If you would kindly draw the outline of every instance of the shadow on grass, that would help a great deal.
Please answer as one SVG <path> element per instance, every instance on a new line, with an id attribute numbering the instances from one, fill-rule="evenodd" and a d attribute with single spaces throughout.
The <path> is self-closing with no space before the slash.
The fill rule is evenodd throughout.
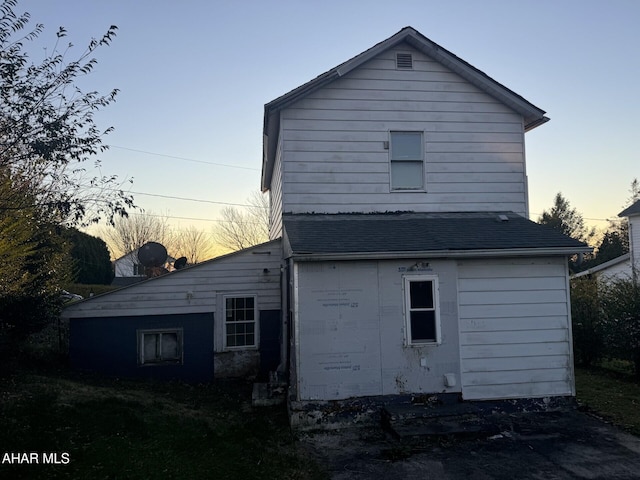
<path id="1" fill-rule="evenodd" d="M 253 409 L 250 404 L 251 384 L 239 381 L 219 382 L 209 385 L 126 381 L 72 373 L 64 370 L 17 370 L 4 376 L 0 397 L 0 456 L 6 453 L 37 452 L 41 461 L 44 453 L 68 454 L 69 463 L 56 465 L 4 463 L 0 465 L 0 476 L 4 478 L 118 478 L 139 479 L 158 478 L 275 479 L 313 479 L 324 478 L 316 464 L 299 449 L 288 427 L 285 408 Z"/>

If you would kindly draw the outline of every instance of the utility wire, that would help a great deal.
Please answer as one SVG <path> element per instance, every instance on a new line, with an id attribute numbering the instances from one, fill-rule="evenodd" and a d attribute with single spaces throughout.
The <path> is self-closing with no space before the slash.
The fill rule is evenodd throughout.
<path id="1" fill-rule="evenodd" d="M 109 145 L 110 148 L 113 148 L 151 155 L 181 160 L 191 162 L 231 168 L 241 169 L 255 171 L 260 171 L 256 168 L 234 165 L 207 161 L 194 159 L 183 157 L 164 154 L 142 150 L 125 147 L 114 145 Z"/>

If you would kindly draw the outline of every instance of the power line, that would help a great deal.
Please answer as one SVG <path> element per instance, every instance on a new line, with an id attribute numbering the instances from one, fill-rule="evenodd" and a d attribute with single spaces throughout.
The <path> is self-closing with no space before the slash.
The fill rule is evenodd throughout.
<path id="1" fill-rule="evenodd" d="M 254 205 L 228 202 L 225 202 L 209 200 L 191 198 L 174 196 L 170 195 L 156 194 L 142 192 L 132 191 L 126 191 L 123 193 L 127 193 L 139 195 L 156 197 L 170 199 L 203 203 L 217 204 L 221 205 L 234 206 L 247 207 L 251 207 Z M 117 190 L 116 188 L 111 190 Z"/>
<path id="2" fill-rule="evenodd" d="M 144 213 L 130 212 L 129 215 L 143 216 L 160 217 L 165 218 L 186 220 L 199 221 L 211 222 L 220 223 L 234 223 L 230 220 L 226 220 L 205 218 L 186 217 L 167 215 L 162 214 Z M 259 222 L 243 222 L 250 224 L 259 224 Z"/>
<path id="3" fill-rule="evenodd" d="M 227 164 L 194 159 L 190 158 L 170 155 L 153 152 L 125 147 L 114 145 L 109 145 L 110 148 L 114 148 L 124 150 L 156 156 L 181 160 L 196 163 L 240 169 L 255 171 L 259 171 L 259 169 L 249 167 Z"/>

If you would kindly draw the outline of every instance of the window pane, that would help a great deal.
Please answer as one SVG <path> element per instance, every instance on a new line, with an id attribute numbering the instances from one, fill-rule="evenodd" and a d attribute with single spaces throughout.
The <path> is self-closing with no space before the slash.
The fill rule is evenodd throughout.
<path id="1" fill-rule="evenodd" d="M 416 161 L 405 161 L 401 162 L 395 161 L 391 161 L 391 178 L 392 188 L 397 189 L 403 188 L 410 189 L 419 189 L 423 188 L 423 163 Z"/>
<path id="2" fill-rule="evenodd" d="M 158 338 L 158 334 L 143 334 L 143 354 L 145 363 L 150 362 L 157 360 L 158 356 L 157 348 Z"/>
<path id="3" fill-rule="evenodd" d="M 246 300 L 246 307 L 249 309 L 253 309 L 254 307 L 254 298 L 252 297 L 247 297 Z"/>
<path id="4" fill-rule="evenodd" d="M 434 308 L 432 282 L 430 281 L 415 281 L 410 283 L 410 294 L 411 308 Z"/>
<path id="5" fill-rule="evenodd" d="M 161 337 L 162 343 L 162 360 L 174 359 L 178 358 L 178 337 L 177 333 L 163 333 Z"/>
<path id="6" fill-rule="evenodd" d="M 436 332 L 435 311 L 415 311 L 411 313 L 411 342 L 436 342 Z"/>
<path id="7" fill-rule="evenodd" d="M 418 132 L 391 132 L 391 160 L 422 160 L 422 133 Z"/>

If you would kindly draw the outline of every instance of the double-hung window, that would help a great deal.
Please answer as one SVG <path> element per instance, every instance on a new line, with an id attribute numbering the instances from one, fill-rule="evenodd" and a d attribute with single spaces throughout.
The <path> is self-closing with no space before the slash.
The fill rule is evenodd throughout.
<path id="1" fill-rule="evenodd" d="M 253 347 L 257 346 L 257 308 L 255 296 L 228 296 L 224 298 L 225 342 L 226 347 L 230 348 L 245 347 Z"/>
<path id="2" fill-rule="evenodd" d="M 181 364 L 183 359 L 183 330 L 179 329 L 166 329 L 138 330 L 138 343 L 139 365 L 158 364 Z"/>
<path id="3" fill-rule="evenodd" d="M 404 276 L 405 312 L 407 345 L 439 344 L 441 340 L 440 323 L 439 315 L 438 284 L 437 277 L 432 275 Z"/>
<path id="4" fill-rule="evenodd" d="M 390 159 L 391 181 L 391 190 L 424 190 L 425 186 L 424 157 L 424 149 L 423 132 L 397 131 L 392 131 L 390 134 Z"/>

